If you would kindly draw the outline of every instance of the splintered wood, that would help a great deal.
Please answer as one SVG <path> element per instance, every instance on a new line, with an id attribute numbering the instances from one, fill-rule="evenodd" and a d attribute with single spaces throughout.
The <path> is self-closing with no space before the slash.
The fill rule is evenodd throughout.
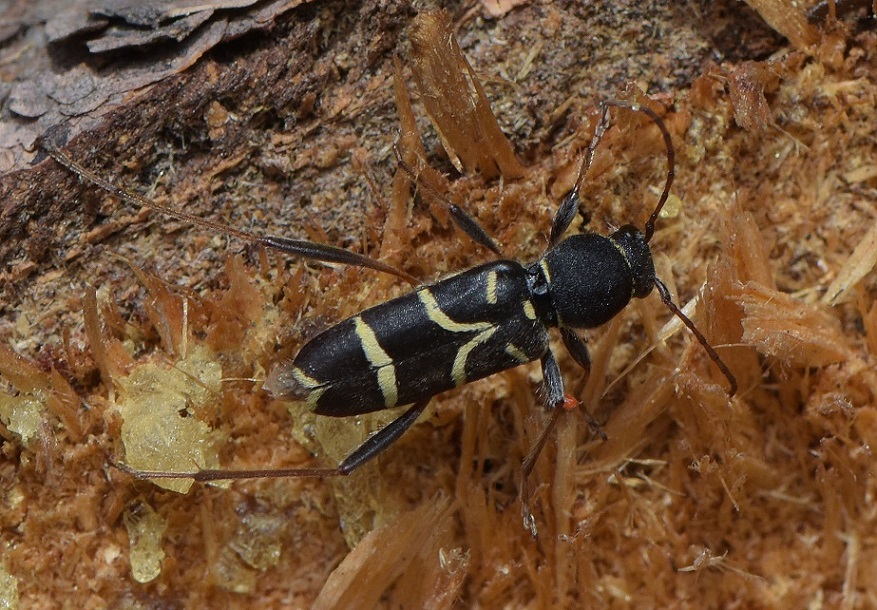
<path id="1" fill-rule="evenodd" d="M 181 55 L 191 71 L 138 92 L 138 104 L 62 145 L 77 161 L 115 181 L 258 233 L 263 224 L 378 257 L 427 281 L 487 260 L 488 256 L 451 226 L 447 201 L 465 207 L 515 260 L 532 261 L 544 251 L 556 207 L 577 178 L 578 163 L 598 121 L 597 101 L 619 97 L 650 105 L 667 123 L 677 155 L 673 213 L 661 218 L 651 244 L 658 275 L 733 371 L 740 391 L 729 400 L 721 371 L 653 295 L 587 337 L 593 363 L 587 380 L 568 357 L 560 357 L 565 386 L 603 428 L 604 443 L 579 411 L 563 412 L 530 479 L 538 539 L 521 526 L 520 465 L 545 426 L 538 366 L 522 366 L 436 397 L 425 417 L 372 464 L 344 480 L 237 481 L 228 489 L 194 483 L 184 496 L 131 477 L 113 463 L 182 470 L 332 466 L 395 414 L 315 420 L 259 390 L 266 373 L 331 324 L 407 289 L 398 281 L 358 269 L 300 264 L 270 253 L 228 254 L 241 245 L 120 206 L 50 163 L 12 178 L 3 236 L 35 232 L 5 275 L 0 359 L 0 606 L 39 607 L 498 608 L 662 607 L 877 608 L 877 486 L 873 450 L 877 443 L 877 173 L 873 156 L 877 106 L 877 32 L 845 8 L 855 4 L 863 17 L 873 3 L 829 3 L 819 25 L 793 2 L 752 0 L 753 13 L 703 1 L 668 13 L 666 2 L 637 4 L 646 19 L 614 23 L 621 10 L 606 3 L 483 2 L 503 17 L 485 20 L 475 7 L 451 25 L 438 13 L 413 18 L 409 2 L 389 2 L 311 3 L 289 23 L 276 20 L 270 41 L 255 37 L 212 58 Z M 582 189 L 591 220 L 582 231 L 642 224 L 658 195 L 666 165 L 659 132 L 632 113 L 616 112 Z M 90 96 L 100 96 L 106 80 L 129 78 L 105 64 Z M 50 214 L 34 204 L 49 196 L 65 203 Z M 52 235 L 70 231 L 75 248 L 59 249 Z M 272 81 L 268 100 L 246 79 Z M 412 172 L 400 169 L 392 149 L 400 126 L 399 155 Z M 156 262 L 143 272 L 119 257 Z M 676 55 L 689 38 L 700 55 Z M 276 16 L 296 3 L 269 3 Z M 650 95 L 623 85 L 636 77 Z M 139 30 L 121 41 L 138 45 Z M 49 285 L 41 301 L 27 297 Z"/>
<path id="2" fill-rule="evenodd" d="M 442 140 L 445 150 L 458 171 L 478 172 L 487 179 L 500 174 L 505 178 L 518 178 L 524 170 L 516 158 L 511 144 L 500 129 L 478 78 L 461 51 L 446 16 L 439 12 L 421 13 L 412 28 L 411 43 L 414 54 L 414 74 L 421 100 Z"/>

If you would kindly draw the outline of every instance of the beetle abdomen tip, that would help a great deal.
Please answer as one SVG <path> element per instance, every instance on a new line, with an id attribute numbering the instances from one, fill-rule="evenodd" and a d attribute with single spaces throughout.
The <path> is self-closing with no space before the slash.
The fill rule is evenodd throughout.
<path id="1" fill-rule="evenodd" d="M 263 388 L 274 398 L 294 400 L 307 400 L 319 383 L 309 378 L 290 360 L 279 364 L 274 368 L 263 383 Z"/>

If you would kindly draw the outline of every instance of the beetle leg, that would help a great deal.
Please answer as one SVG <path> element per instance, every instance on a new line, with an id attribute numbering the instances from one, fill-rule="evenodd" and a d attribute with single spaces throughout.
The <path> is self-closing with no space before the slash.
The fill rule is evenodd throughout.
<path id="1" fill-rule="evenodd" d="M 268 248 L 276 249 L 298 257 L 328 263 L 337 263 L 362 267 L 397 276 L 414 286 L 420 285 L 420 281 L 410 274 L 381 261 L 336 247 L 305 240 L 292 239 L 280 236 L 261 236 L 227 226 L 220 223 L 204 219 L 121 188 L 99 176 L 73 160 L 64 152 L 50 143 L 43 141 L 38 145 L 57 162 L 86 181 L 90 182 L 116 197 L 132 205 L 149 208 L 174 218 L 214 230 L 236 238 Z"/>
<path id="2" fill-rule="evenodd" d="M 564 345 L 573 358 L 584 370 L 587 376 L 590 374 L 591 361 L 588 349 L 585 343 L 573 330 L 566 328 L 561 328 L 560 330 Z"/>
<path id="3" fill-rule="evenodd" d="M 564 344 L 566 348 L 575 361 L 584 369 L 586 376 L 590 376 L 590 367 L 591 363 L 590 356 L 586 343 L 571 329 L 561 328 L 561 333 Z M 587 410 L 587 408 L 583 408 L 582 411 L 592 432 L 604 441 L 607 440 L 607 436 L 600 425 Z"/>
<path id="4" fill-rule="evenodd" d="M 141 471 L 122 463 L 114 463 L 116 467 L 140 479 L 180 479 L 187 478 L 202 482 L 206 481 L 269 478 L 324 477 L 345 476 L 375 457 L 398 439 L 418 418 L 429 403 L 428 398 L 413 405 L 396 419 L 373 435 L 343 460 L 337 468 L 298 468 L 247 470 L 198 470 L 189 472 Z"/>
<path id="5" fill-rule="evenodd" d="M 431 399 L 427 398 L 418 402 L 413 405 L 399 417 L 370 437 L 352 453 L 343 460 L 337 469 L 339 475 L 346 475 L 376 456 L 397 440 L 409 429 L 422 413 Z"/>
<path id="6" fill-rule="evenodd" d="M 546 395 L 546 409 L 555 409 L 563 404 L 564 398 L 564 389 L 562 375 L 558 364 L 550 349 L 541 359 L 543 379 Z"/>
<path id="7" fill-rule="evenodd" d="M 499 257 L 502 257 L 502 253 L 495 241 L 473 216 L 460 207 L 449 200 L 446 196 L 439 192 L 429 184 L 418 180 L 418 172 L 404 161 L 398 140 L 394 145 L 394 150 L 399 165 L 416 185 L 422 185 L 434 197 L 447 206 L 452 220 L 473 242 L 489 250 Z"/>
<path id="8" fill-rule="evenodd" d="M 564 403 L 565 398 L 561 371 L 550 349 L 542 358 L 543 382 L 545 386 L 547 408 L 553 410 L 552 416 L 547 426 L 541 433 L 522 464 L 522 476 L 520 490 L 522 509 L 523 526 L 530 531 L 535 539 L 537 530 L 529 504 L 529 488 L 528 479 L 543 448 L 561 413 L 565 410 L 560 408 Z"/>
<path id="9" fill-rule="evenodd" d="M 569 227 L 579 210 L 580 204 L 579 192 L 590 167 L 598 144 L 609 125 L 609 109 L 608 105 L 602 105 L 601 115 L 593 136 L 586 152 L 583 156 L 578 176 L 575 184 L 571 191 L 565 196 L 557 212 L 553 221 L 549 239 L 549 247 L 555 246 Z M 590 213 L 584 215 L 585 220 L 589 220 Z"/>
<path id="10" fill-rule="evenodd" d="M 566 410 L 561 408 L 556 408 L 553 413 L 546 428 L 544 429 L 526 457 L 522 465 L 522 476 L 520 489 L 522 512 L 522 517 L 524 528 L 530 531 L 531 534 L 535 539 L 537 535 L 537 529 L 534 518 L 531 511 L 529 502 L 530 496 L 528 479 L 543 448 L 551 432 L 554 428 L 560 416 Z"/>

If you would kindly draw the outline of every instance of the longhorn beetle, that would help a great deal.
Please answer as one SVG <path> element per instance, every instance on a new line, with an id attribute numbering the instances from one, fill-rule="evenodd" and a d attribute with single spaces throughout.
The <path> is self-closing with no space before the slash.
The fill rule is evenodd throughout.
<path id="1" fill-rule="evenodd" d="M 524 462 L 521 489 L 523 524 L 536 536 L 535 522 L 529 509 L 527 479 L 561 412 L 577 403 L 565 395 L 561 372 L 549 345 L 549 328 L 558 327 L 566 349 L 587 374 L 590 366 L 589 350 L 574 330 L 598 327 L 612 319 L 634 298 L 646 298 L 656 287 L 663 303 L 688 327 L 730 383 L 729 395 L 736 393 L 737 385 L 732 373 L 696 327 L 672 301 L 668 288 L 656 276 L 649 246 L 660 211 L 667 200 L 675 173 L 675 152 L 668 129 L 661 118 L 648 107 L 620 101 L 603 102 L 600 117 L 571 191 L 565 196 L 552 222 L 547 253 L 530 265 L 503 259 L 479 265 L 429 285 L 418 285 L 414 277 L 385 263 L 332 246 L 280 237 L 254 235 L 178 211 L 119 188 L 76 163 L 54 146 L 43 145 L 56 161 L 89 182 L 130 203 L 150 207 L 168 215 L 308 259 L 366 267 L 398 276 L 417 286 L 414 291 L 365 310 L 325 330 L 303 346 L 293 360 L 276 365 L 263 385 L 274 397 L 305 401 L 315 414 L 343 418 L 403 405 L 411 405 L 402 415 L 370 437 L 334 468 L 274 469 L 240 471 L 208 470 L 180 473 L 126 470 L 141 478 L 190 478 L 200 481 L 247 478 L 288 477 L 326 477 L 347 475 L 391 445 L 416 421 L 434 395 L 524 363 L 541 360 L 548 409 L 555 412 Z M 614 106 L 644 113 L 658 126 L 666 146 L 668 169 L 663 192 L 643 231 L 628 223 L 607 237 L 590 232 L 562 238 L 580 209 L 579 193 L 597 147 L 609 125 L 609 108 Z M 501 257 L 499 247 L 474 218 L 447 200 L 452 219 L 472 239 Z M 414 175 L 397 150 L 400 164 L 408 173 Z"/>

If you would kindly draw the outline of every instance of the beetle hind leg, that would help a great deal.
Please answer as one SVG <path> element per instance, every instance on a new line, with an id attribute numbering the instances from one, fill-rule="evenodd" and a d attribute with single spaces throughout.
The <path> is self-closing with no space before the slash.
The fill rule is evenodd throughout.
<path id="1" fill-rule="evenodd" d="M 371 436 L 348 456 L 335 468 L 293 468 L 246 470 L 215 470 L 203 469 L 190 472 L 145 471 L 135 469 L 123 463 L 113 463 L 117 468 L 139 479 L 192 479 L 199 482 L 225 480 L 268 478 L 317 478 L 345 476 L 375 457 L 397 440 L 411 427 L 428 405 L 430 399 L 425 399 L 413 405 L 400 416 Z"/>

